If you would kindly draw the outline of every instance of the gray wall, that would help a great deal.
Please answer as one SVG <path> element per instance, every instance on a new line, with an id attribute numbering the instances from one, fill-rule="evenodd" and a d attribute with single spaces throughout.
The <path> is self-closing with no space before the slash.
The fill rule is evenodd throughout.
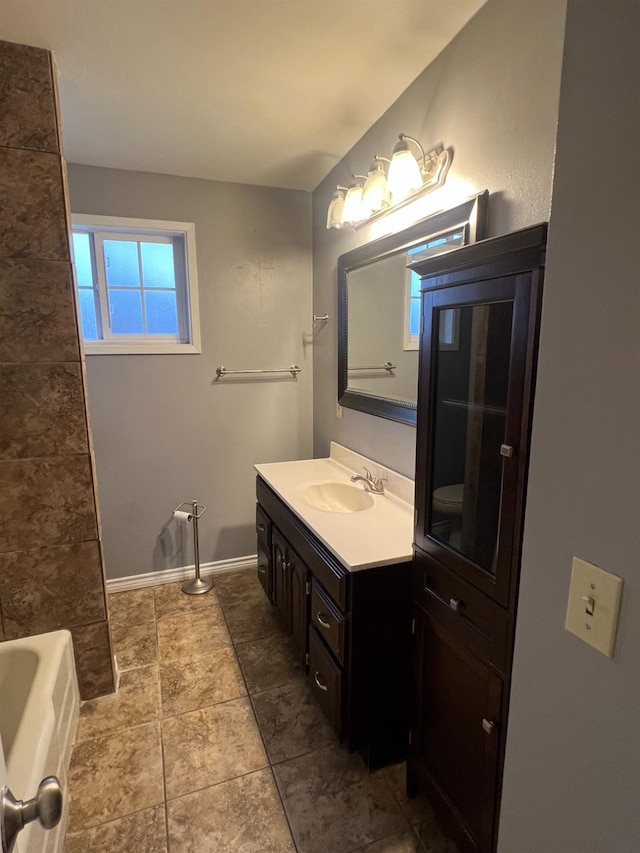
<path id="1" fill-rule="evenodd" d="M 225 560 L 255 553 L 254 512 L 255 494 L 253 464 L 312 456 L 311 283 L 311 197 L 308 193 L 73 165 L 68 168 L 72 212 L 195 222 L 202 343 L 201 355 L 87 356 L 90 412 L 95 444 L 107 577 L 115 578 L 189 564 L 193 560 L 189 529 L 186 552 L 183 531 L 171 517 L 171 511 L 180 501 L 195 498 L 209 507 L 200 526 L 201 562 Z M 304 369 L 298 378 L 250 380 L 226 378 L 214 383 L 216 365 L 234 369 L 288 366 L 294 362 Z"/>
<path id="2" fill-rule="evenodd" d="M 636 88 L 640 77 L 640 6 L 631 0 L 570 0 L 567 24 L 533 434 L 499 853 L 601 853 L 635 853 L 640 847 L 640 623 L 636 611 L 640 589 L 640 539 L 638 521 L 640 502 L 640 338 L 638 334 L 640 311 L 638 217 L 640 106 Z M 577 555 L 623 577 L 625 584 L 615 658 L 607 659 L 563 629 L 572 555 Z"/>
<path id="3" fill-rule="evenodd" d="M 414 475 L 415 429 L 345 409 L 342 421 L 336 418 L 337 380 L 337 256 L 373 238 L 374 227 L 326 231 L 326 210 L 335 185 L 349 183 L 351 173 L 366 170 L 374 153 L 388 156 L 400 131 L 417 137 L 427 149 L 440 143 L 454 148 L 454 158 L 446 186 L 429 196 L 432 211 L 451 206 L 486 188 L 491 191 L 489 232 L 493 236 L 548 219 L 558 104 L 565 0 L 490 0 L 458 36 L 365 135 L 314 192 L 314 312 L 331 314 L 331 321 L 317 334 L 314 352 L 314 455 L 326 455 L 330 440 L 337 440 L 410 476 Z"/>

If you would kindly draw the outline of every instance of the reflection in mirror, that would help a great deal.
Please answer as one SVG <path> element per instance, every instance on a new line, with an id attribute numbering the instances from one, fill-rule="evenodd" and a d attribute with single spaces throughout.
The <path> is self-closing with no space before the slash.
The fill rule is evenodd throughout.
<path id="1" fill-rule="evenodd" d="M 454 249 L 484 236 L 488 191 L 455 208 L 433 216 L 402 232 L 365 245 L 339 257 L 339 401 L 343 406 L 414 424 L 416 412 L 420 318 L 420 278 L 407 265 Z M 459 330 L 458 311 L 442 312 L 441 323 L 441 349 L 457 349 Z"/>

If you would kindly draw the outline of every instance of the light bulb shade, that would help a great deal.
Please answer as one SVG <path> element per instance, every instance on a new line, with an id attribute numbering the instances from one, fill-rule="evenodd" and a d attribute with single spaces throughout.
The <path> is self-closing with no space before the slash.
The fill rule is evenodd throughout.
<path id="1" fill-rule="evenodd" d="M 346 223 L 344 216 L 345 198 L 345 194 L 342 189 L 337 189 L 333 195 L 328 209 L 327 218 L 327 229 L 333 228 L 342 229 Z"/>
<path id="2" fill-rule="evenodd" d="M 360 185 L 352 185 L 347 192 L 344 205 L 344 221 L 347 223 L 357 223 L 364 219 L 368 214 L 364 208 L 362 199 L 363 193 L 363 187 Z"/>
<path id="3" fill-rule="evenodd" d="M 375 213 L 389 206 L 390 202 L 390 194 L 383 164 L 379 160 L 375 160 L 372 164 L 363 188 L 363 206 L 368 215 Z"/>
<path id="4" fill-rule="evenodd" d="M 413 191 L 419 189 L 424 184 L 419 164 L 414 156 L 403 143 L 399 143 L 394 151 L 389 167 L 388 178 L 388 184 L 394 203 L 403 199 Z"/>

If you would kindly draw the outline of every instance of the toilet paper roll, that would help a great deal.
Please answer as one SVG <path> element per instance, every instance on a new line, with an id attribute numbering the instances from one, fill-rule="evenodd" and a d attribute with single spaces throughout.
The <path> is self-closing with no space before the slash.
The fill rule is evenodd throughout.
<path id="1" fill-rule="evenodd" d="M 173 516 L 177 519 L 184 522 L 190 522 L 193 517 L 192 513 L 185 511 L 177 510 L 173 512 Z"/>

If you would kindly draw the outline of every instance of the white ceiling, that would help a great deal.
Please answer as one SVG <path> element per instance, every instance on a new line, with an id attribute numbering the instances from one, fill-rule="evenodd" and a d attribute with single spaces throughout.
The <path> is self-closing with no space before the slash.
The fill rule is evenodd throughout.
<path id="1" fill-rule="evenodd" d="M 53 49 L 59 69 L 65 155 L 68 162 L 307 190 L 312 190 L 467 22 L 486 0 L 291 0 L 0 0 L 0 38 Z"/>

